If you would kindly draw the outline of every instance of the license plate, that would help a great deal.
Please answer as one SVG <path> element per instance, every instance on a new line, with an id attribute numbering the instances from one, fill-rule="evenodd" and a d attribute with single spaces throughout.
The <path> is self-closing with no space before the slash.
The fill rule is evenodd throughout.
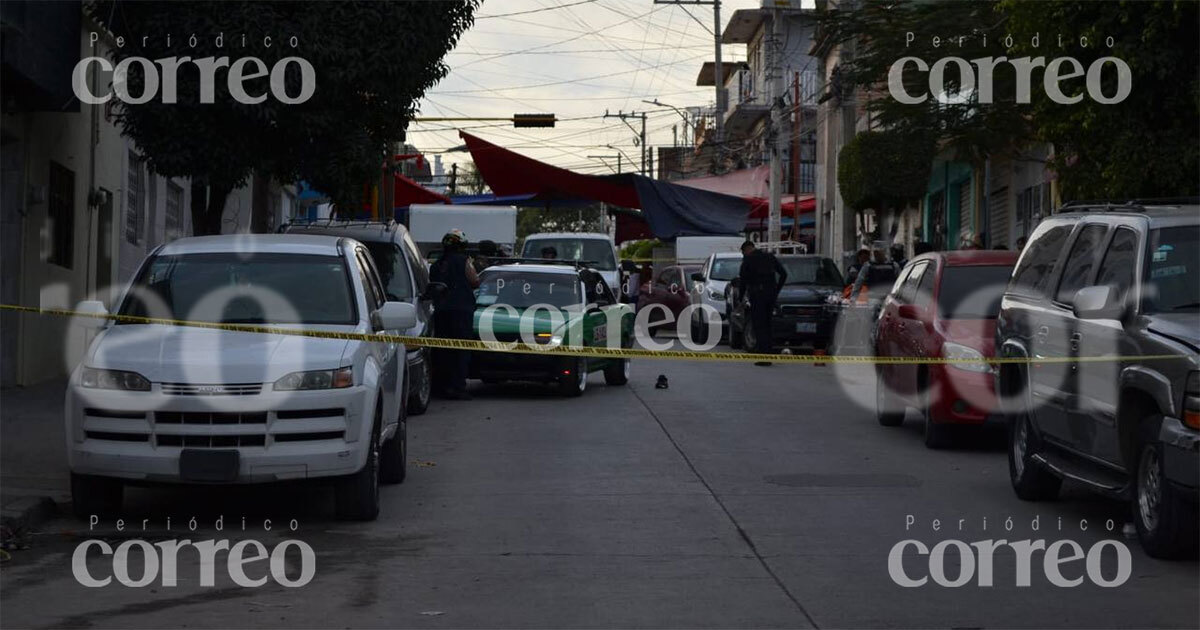
<path id="1" fill-rule="evenodd" d="M 238 451 L 232 450 L 212 450 L 186 449 L 181 452 L 180 459 L 180 477 L 186 481 L 209 482 L 229 482 L 236 481 L 239 471 L 240 460 Z"/>
<path id="2" fill-rule="evenodd" d="M 817 329 L 817 323 L 813 322 L 796 322 L 796 333 L 815 333 Z"/>

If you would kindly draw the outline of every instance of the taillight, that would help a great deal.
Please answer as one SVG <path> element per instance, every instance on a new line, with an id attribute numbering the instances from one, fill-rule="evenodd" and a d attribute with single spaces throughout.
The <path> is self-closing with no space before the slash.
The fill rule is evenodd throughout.
<path id="1" fill-rule="evenodd" d="M 1194 429 L 1200 430 L 1200 371 L 1193 371 L 1188 374 L 1185 387 L 1182 423 Z"/>

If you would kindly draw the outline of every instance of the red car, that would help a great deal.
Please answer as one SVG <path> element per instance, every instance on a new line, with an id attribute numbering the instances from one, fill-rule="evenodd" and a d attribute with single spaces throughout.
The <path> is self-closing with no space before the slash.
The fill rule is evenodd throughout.
<path id="1" fill-rule="evenodd" d="M 919 409 L 924 417 L 924 436 L 927 447 L 938 448 L 950 445 L 950 425 L 977 425 L 1001 421 L 996 402 L 992 368 L 984 359 L 994 357 L 994 337 L 1000 302 L 1018 256 L 1017 252 L 978 250 L 928 253 L 912 259 L 905 267 L 882 305 L 876 329 L 875 352 L 877 357 L 924 357 L 956 359 L 963 362 L 942 364 L 877 364 L 877 420 L 886 427 L 902 425 L 907 407 Z"/>
<path id="2" fill-rule="evenodd" d="M 691 288 L 694 282 L 691 278 L 691 274 L 700 270 L 700 266 L 690 265 L 664 267 L 652 280 L 643 278 L 643 283 L 640 289 L 637 307 L 639 311 L 653 304 L 662 304 L 671 314 L 670 318 L 658 308 L 652 315 L 647 323 L 648 331 L 651 335 L 660 328 L 670 331 L 676 330 L 681 313 L 690 303 Z"/>

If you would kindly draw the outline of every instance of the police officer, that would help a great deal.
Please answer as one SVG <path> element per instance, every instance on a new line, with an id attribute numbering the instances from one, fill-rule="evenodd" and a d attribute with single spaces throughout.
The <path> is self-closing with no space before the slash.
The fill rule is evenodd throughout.
<path id="1" fill-rule="evenodd" d="M 467 238 L 459 229 L 453 229 L 442 238 L 443 253 L 430 269 L 430 280 L 446 284 L 447 289 L 435 303 L 434 318 L 434 331 L 440 338 L 469 339 L 473 336 L 473 314 L 475 305 L 474 288 L 479 287 L 479 279 L 472 260 L 464 251 L 467 245 Z M 435 356 L 434 366 L 437 371 L 436 385 L 439 394 L 447 399 L 470 400 L 470 395 L 465 391 L 469 364 L 469 352 L 464 350 L 440 349 Z"/>
<path id="2" fill-rule="evenodd" d="M 756 343 L 755 353 L 770 354 L 772 345 L 771 318 L 777 295 L 787 281 L 787 272 L 774 255 L 757 249 L 752 241 L 746 240 L 741 247 L 743 255 L 739 276 L 741 288 L 749 298 L 751 324 L 754 328 Z M 770 366 L 771 362 L 761 361 L 754 364 L 758 366 Z"/>

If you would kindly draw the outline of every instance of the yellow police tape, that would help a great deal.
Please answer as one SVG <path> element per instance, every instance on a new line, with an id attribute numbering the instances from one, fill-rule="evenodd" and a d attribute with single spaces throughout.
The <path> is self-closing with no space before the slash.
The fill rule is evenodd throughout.
<path id="1" fill-rule="evenodd" d="M 771 361 L 781 363 L 819 364 L 826 363 L 887 364 L 978 364 L 979 360 L 923 357 L 884 357 L 853 355 L 811 355 L 743 353 L 596 347 L 592 346 L 546 345 L 398 335 L 307 330 L 278 326 L 193 321 L 112 314 L 99 314 L 66 309 L 0 304 L 0 309 L 33 314 L 103 319 L 127 323 L 165 325 L 255 333 L 297 336 L 314 338 L 401 343 L 407 346 L 479 351 L 614 358 L 631 358 L 739 362 Z M 1112 355 L 1083 357 L 1041 357 L 1034 359 L 1019 357 L 991 358 L 984 360 L 989 364 L 1037 363 L 1080 363 L 1167 360 L 1185 358 L 1179 355 L 1147 355 L 1125 356 Z"/>

